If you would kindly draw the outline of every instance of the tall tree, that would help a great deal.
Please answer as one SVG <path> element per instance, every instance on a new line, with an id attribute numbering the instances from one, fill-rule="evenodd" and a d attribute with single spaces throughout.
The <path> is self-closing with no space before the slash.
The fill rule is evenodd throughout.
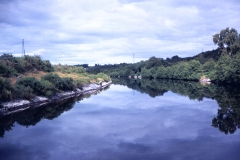
<path id="1" fill-rule="evenodd" d="M 229 55 L 233 55 L 240 51 L 240 34 L 238 34 L 237 30 L 233 28 L 230 29 L 228 28 L 221 30 L 221 32 L 214 35 L 213 36 L 213 41 L 215 45 L 219 45 L 217 46 L 219 47 L 221 52 L 225 52 L 229 54 Z"/>
<path id="2" fill-rule="evenodd" d="M 229 54 L 229 55 L 233 55 L 237 53 L 240 49 L 240 36 L 237 31 L 237 30 L 233 28 L 229 29 L 228 27 L 225 29 L 221 30 L 221 32 L 214 35 L 213 36 L 213 42 L 216 46 L 216 43 L 220 49 L 221 52 L 225 52 Z"/>

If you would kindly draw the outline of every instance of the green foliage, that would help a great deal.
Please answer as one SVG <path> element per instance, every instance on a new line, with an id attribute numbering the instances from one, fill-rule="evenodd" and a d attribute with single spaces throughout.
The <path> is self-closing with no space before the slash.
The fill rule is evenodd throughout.
<path id="1" fill-rule="evenodd" d="M 16 82 L 15 86 L 18 88 L 20 87 L 18 86 L 27 87 L 25 88 L 30 88 L 34 93 L 34 94 L 38 95 L 42 95 L 44 94 L 43 89 L 44 91 L 44 86 L 39 82 L 41 81 L 39 81 L 33 77 L 24 77 L 26 78 L 21 78 Z"/>
<path id="2" fill-rule="evenodd" d="M 0 101 L 7 101 L 12 99 L 13 97 L 13 89 L 9 81 L 7 80 L 3 80 L 5 79 L 0 78 Z"/>
<path id="3" fill-rule="evenodd" d="M 74 90 L 76 88 L 74 82 L 74 80 L 70 77 L 66 77 L 62 78 L 62 81 L 66 82 L 64 83 L 65 85 L 63 90 Z"/>
<path id="4" fill-rule="evenodd" d="M 161 66 L 162 65 L 161 60 L 155 57 L 151 57 L 148 61 L 147 65 L 146 66 L 147 69 L 152 69 L 150 68 Z"/>
<path id="5" fill-rule="evenodd" d="M 233 55 L 232 57 L 226 54 L 222 54 L 217 64 L 216 71 L 216 73 L 217 79 L 223 82 L 232 83 L 239 83 L 240 81 L 240 54 Z"/>
<path id="6" fill-rule="evenodd" d="M 91 75 L 87 74 L 83 66 L 88 67 L 88 64 L 73 66 L 63 65 L 58 65 L 54 66 L 56 70 L 65 73 L 75 73 L 85 77 L 75 81 L 69 77 L 62 78 L 55 74 L 50 73 L 42 77 L 40 81 L 33 77 L 27 77 L 21 76 L 24 78 L 19 78 L 16 83 L 12 86 L 9 81 L 2 78 L 5 77 L 18 76 L 19 74 L 23 74 L 27 72 L 37 72 L 39 71 L 52 72 L 54 69 L 50 62 L 47 60 L 42 60 L 40 56 L 37 55 L 33 56 L 26 55 L 23 57 L 13 57 L 12 54 L 2 54 L 0 57 L 0 101 L 6 101 L 14 99 L 30 99 L 37 95 L 50 97 L 57 92 L 67 91 L 74 90 L 78 88 L 82 89 L 83 85 L 90 83 L 92 80 L 96 82 L 98 78 L 102 78 L 105 81 L 110 81 L 110 77 L 103 73 L 96 75 Z"/>
<path id="7" fill-rule="evenodd" d="M 81 88 L 83 87 L 83 83 L 79 81 L 75 81 L 71 78 L 68 77 L 62 78 L 55 74 L 46 74 L 48 75 L 43 76 L 41 80 L 40 81 L 36 79 L 33 77 L 28 77 L 20 78 L 13 87 L 11 86 L 10 82 L 2 79 L 0 79 L 0 89 L 1 93 L 0 96 L 0 100 L 3 101 L 20 98 L 21 99 L 31 99 L 35 97 L 36 95 L 43 96 L 51 97 L 54 93 L 61 91 L 75 90 L 77 88 L 75 87 Z"/>
<path id="8" fill-rule="evenodd" d="M 224 52 L 230 55 L 235 55 L 240 49 L 240 36 L 237 31 L 236 29 L 232 28 L 231 29 L 227 28 L 222 30 L 221 29 L 220 33 L 213 35 L 213 40 L 214 44 L 217 44 L 220 49 L 221 52 Z"/>
<path id="9" fill-rule="evenodd" d="M 75 84 L 77 88 L 82 89 L 83 89 L 83 85 L 84 86 L 82 82 L 80 80 L 76 80 Z"/>
<path id="10" fill-rule="evenodd" d="M 100 71 L 103 73 L 107 74 L 112 77 L 130 77 L 128 76 L 134 77 L 135 75 L 140 76 L 147 78 L 165 78 L 172 79 L 195 80 L 199 80 L 202 75 L 210 76 L 215 79 L 215 71 L 210 69 L 215 69 L 215 63 L 220 57 L 216 50 L 204 52 L 198 55 L 193 57 L 181 58 L 177 56 L 174 56 L 170 59 L 163 60 L 159 58 L 153 57 L 146 61 L 142 61 L 134 64 L 128 64 L 124 63 L 117 65 L 116 64 L 112 65 L 102 65 L 104 66 L 99 65 L 92 67 L 88 67 L 88 72 L 93 73 L 97 73 L 95 72 Z M 208 65 L 205 65 L 205 67 L 203 70 L 203 65 L 208 62 Z M 210 63 L 213 63 L 213 65 L 209 66 Z"/>
<path id="11" fill-rule="evenodd" d="M 231 63 L 231 71 L 232 75 L 231 78 L 233 82 L 238 83 L 240 82 L 240 54 L 235 54 L 237 55 L 233 56 Z"/>
<path id="12" fill-rule="evenodd" d="M 36 96 L 33 91 L 33 89 L 29 86 L 26 87 L 22 85 L 15 85 L 14 88 L 14 95 L 15 93 L 14 98 L 16 99 L 18 98 L 23 99 L 27 99 L 29 100 L 35 97 Z"/>
<path id="13" fill-rule="evenodd" d="M 9 77 L 13 75 L 16 75 L 16 71 L 13 69 L 1 63 L 0 64 L 0 76 L 5 77 Z"/>
<path id="14" fill-rule="evenodd" d="M 72 78 L 62 78 L 57 75 L 58 74 L 54 74 L 50 73 L 52 74 L 48 74 L 42 77 L 42 80 L 45 80 L 51 82 L 57 90 L 67 91 L 68 90 L 73 90 L 75 87 L 74 82 Z"/>
<path id="15" fill-rule="evenodd" d="M 67 74 L 73 73 L 77 73 L 79 74 L 86 73 L 85 69 L 83 68 L 85 67 L 79 66 L 73 66 L 65 65 L 57 64 L 59 65 L 55 65 L 54 67 L 56 71 L 64 73 L 69 73 Z"/>
<path id="16" fill-rule="evenodd" d="M 12 54 L 5 54 L 5 53 L 0 56 L 0 76 L 5 77 L 16 76 L 23 73 L 31 71 L 42 71 L 49 72 L 53 71 L 53 68 L 50 62 L 42 60 L 40 56 L 37 55 L 33 56 L 26 55 L 23 57 L 13 57 Z"/>
<path id="17" fill-rule="evenodd" d="M 202 68 L 205 73 L 207 73 L 212 71 L 216 69 L 216 65 L 213 59 L 209 59 L 205 64 L 203 64 Z"/>
<path id="18" fill-rule="evenodd" d="M 54 94 L 57 90 L 54 85 L 50 82 L 46 80 L 42 79 L 41 78 L 40 82 L 43 87 L 42 93 L 43 91 L 44 95 L 45 96 L 49 97 L 53 95 L 53 92 Z"/>
<path id="19" fill-rule="evenodd" d="M 50 72 L 53 71 L 53 68 L 51 64 L 48 60 L 44 61 L 40 59 L 42 58 L 38 55 L 33 56 L 25 55 L 24 58 L 25 62 L 25 66 L 27 69 L 28 70 L 41 70 L 46 72 Z"/>
<path id="20" fill-rule="evenodd" d="M 150 72 L 147 68 L 143 67 L 145 68 L 142 68 L 141 73 L 142 77 L 146 78 L 149 77 L 150 77 Z"/>
<path id="21" fill-rule="evenodd" d="M 110 77 L 107 75 L 103 73 L 98 73 L 97 76 L 97 78 L 101 78 L 105 81 L 107 82 L 110 81 Z"/>
<path id="22" fill-rule="evenodd" d="M 188 62 L 180 62 L 175 64 L 170 67 L 166 67 L 162 66 L 155 69 L 154 71 L 148 73 L 151 75 L 147 75 L 145 76 L 156 75 L 153 77 L 158 78 L 162 78 L 175 79 L 192 80 L 196 80 L 200 79 L 200 78 L 202 74 L 202 66 L 200 62 L 196 60 L 192 60 Z M 152 68 L 151 70 L 153 70 Z"/>

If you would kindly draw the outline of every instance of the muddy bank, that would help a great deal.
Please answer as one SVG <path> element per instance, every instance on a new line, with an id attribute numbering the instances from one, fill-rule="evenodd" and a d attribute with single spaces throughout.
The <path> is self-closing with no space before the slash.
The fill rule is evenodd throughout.
<path id="1" fill-rule="evenodd" d="M 71 91 L 60 93 L 58 93 L 50 98 L 45 97 L 37 96 L 33 99 L 29 100 L 16 100 L 9 102 L 0 103 L 0 116 L 3 116 L 8 115 L 13 113 L 22 111 L 27 109 L 31 107 L 39 107 L 48 104 L 53 103 L 57 103 L 64 100 L 86 94 L 90 94 L 102 89 L 108 86 L 113 82 L 111 81 L 109 82 L 103 82 L 100 84 L 90 84 L 87 86 L 83 87 L 83 89 L 78 89 L 75 91 Z"/>

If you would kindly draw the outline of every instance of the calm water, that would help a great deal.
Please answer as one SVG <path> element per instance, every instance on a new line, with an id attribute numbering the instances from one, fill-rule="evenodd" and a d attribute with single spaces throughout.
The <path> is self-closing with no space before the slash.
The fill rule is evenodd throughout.
<path id="1" fill-rule="evenodd" d="M 238 100 L 229 100 L 225 103 L 224 99 L 228 98 L 226 94 L 231 94 L 225 90 L 221 92 L 213 85 L 204 86 L 198 83 L 178 82 L 164 82 L 150 81 L 144 82 L 123 80 L 125 81 L 115 81 L 108 89 L 89 97 L 71 100 L 58 105 L 52 105 L 27 111 L 1 119 L 0 158 L 5 160 L 10 159 L 26 160 L 43 159 L 68 159 L 101 160 L 119 160 L 158 159 L 170 160 L 175 159 L 179 160 L 186 159 L 236 159 L 240 159 L 240 134 L 238 128 L 240 119 L 236 107 L 231 105 L 224 108 L 226 104 L 230 104 Z M 234 117 L 229 120 L 230 116 Z"/>

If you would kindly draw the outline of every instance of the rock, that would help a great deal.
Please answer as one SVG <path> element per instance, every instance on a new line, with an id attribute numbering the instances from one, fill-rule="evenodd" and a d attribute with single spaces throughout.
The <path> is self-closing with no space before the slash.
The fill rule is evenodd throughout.
<path id="1" fill-rule="evenodd" d="M 1 104 L 3 107 L 8 108 L 20 106 L 28 104 L 30 104 L 30 101 L 26 100 L 15 100 L 11 102 L 6 102 Z"/>

